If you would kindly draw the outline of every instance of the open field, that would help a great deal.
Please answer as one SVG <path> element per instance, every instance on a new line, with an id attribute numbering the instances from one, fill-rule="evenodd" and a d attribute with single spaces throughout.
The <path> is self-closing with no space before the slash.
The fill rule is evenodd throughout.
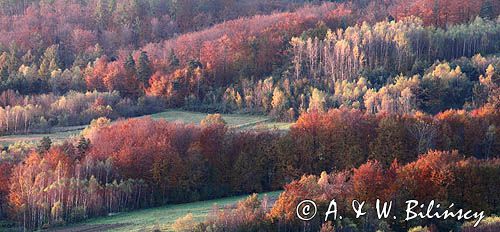
<path id="1" fill-rule="evenodd" d="M 261 123 L 263 124 L 258 124 L 251 128 L 259 129 L 263 129 L 278 130 L 285 131 L 289 130 L 293 123 L 281 122 L 274 122 L 270 121 L 272 122 Z"/>
<path id="2" fill-rule="evenodd" d="M 58 141 L 66 139 L 75 136 L 79 135 L 81 131 L 86 127 L 82 126 L 77 128 L 73 127 L 68 127 L 68 130 L 58 131 L 52 132 L 54 133 L 31 134 L 12 135 L 4 136 L 0 137 L 0 145 L 4 146 L 8 146 L 8 145 L 13 143 L 22 141 L 23 142 L 35 142 L 39 141 L 44 137 L 49 137 L 54 141 Z M 76 129 L 71 129 L 71 128 L 75 128 Z"/>
<path id="3" fill-rule="evenodd" d="M 207 115 L 207 113 L 194 112 L 178 110 L 169 110 L 156 114 L 148 115 L 155 119 L 164 119 L 168 121 L 177 121 L 185 123 L 190 123 L 199 124 Z M 272 120 L 268 117 L 264 116 L 249 115 L 239 114 L 221 114 L 223 119 L 224 119 L 229 127 L 238 128 L 244 128 L 253 126 L 259 123 L 265 123 Z"/>
<path id="4" fill-rule="evenodd" d="M 240 196 L 204 201 L 182 204 L 170 205 L 162 207 L 133 211 L 106 217 L 97 218 L 63 228 L 49 230 L 54 232 L 105 231 L 152 231 L 156 229 L 163 231 L 172 231 L 171 226 L 174 221 L 180 217 L 182 217 L 191 212 L 196 221 L 203 221 L 216 204 L 220 208 L 225 207 L 229 207 L 246 198 L 248 195 Z M 277 191 L 264 194 L 259 194 L 260 199 L 266 194 L 272 204 L 274 202 L 282 191 Z"/>
<path id="5" fill-rule="evenodd" d="M 259 115 L 235 114 L 222 114 L 223 119 L 227 122 L 228 126 L 235 129 L 266 129 L 289 130 L 291 123 L 286 123 L 274 122 L 270 117 Z M 39 141 L 44 137 L 48 136 L 54 141 L 60 141 L 77 135 L 87 126 L 72 126 L 68 127 L 54 128 L 52 133 L 48 133 L 38 134 L 34 133 L 22 135 L 12 135 L 0 137 L 0 145 L 5 146 L 19 141 L 26 142 L 35 142 Z M 163 112 L 150 115 L 140 116 L 145 117 L 151 116 L 154 119 L 164 119 L 168 121 L 198 124 L 206 117 L 207 113 L 194 112 L 179 110 L 167 110 Z"/>

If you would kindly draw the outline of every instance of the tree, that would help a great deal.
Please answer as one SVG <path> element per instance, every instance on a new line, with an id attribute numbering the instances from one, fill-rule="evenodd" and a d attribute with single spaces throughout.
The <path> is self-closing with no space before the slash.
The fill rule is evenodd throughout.
<path id="1" fill-rule="evenodd" d="M 356 199 L 366 201 L 371 204 L 375 203 L 378 198 L 382 201 L 387 201 L 391 199 L 397 190 L 398 187 L 396 182 L 397 178 L 397 172 L 399 167 L 397 163 L 393 163 L 390 167 L 385 168 L 377 161 L 369 161 L 353 170 L 354 191 L 356 195 Z"/>
<path id="2" fill-rule="evenodd" d="M 398 172 L 398 177 L 402 189 L 409 192 L 410 196 L 419 201 L 433 200 L 442 200 L 446 199 L 446 192 L 447 186 L 453 181 L 453 174 L 449 169 L 460 159 L 457 151 L 448 152 L 434 151 L 429 151 L 428 153 L 422 156 L 417 160 L 406 165 Z M 427 186 L 424 188 L 420 187 L 422 186 Z"/>
<path id="3" fill-rule="evenodd" d="M 226 125 L 226 121 L 223 119 L 221 114 L 208 114 L 200 123 L 200 125 L 204 126 L 217 125 Z"/>
<path id="4" fill-rule="evenodd" d="M 37 148 L 38 150 L 38 152 L 43 153 L 47 152 L 51 147 L 52 145 L 52 140 L 48 137 L 46 136 L 41 139 Z"/>
<path id="5" fill-rule="evenodd" d="M 482 2 L 480 11 L 479 16 L 486 19 L 492 19 L 495 17 L 494 8 L 493 4 L 491 0 L 486 0 L 482 1 Z"/>
<path id="6" fill-rule="evenodd" d="M 8 200 L 7 198 L 9 191 L 11 173 L 13 166 L 14 165 L 9 162 L 5 161 L 0 161 L 0 218 L 5 218 L 7 215 L 8 203 L 7 205 Z"/>
<path id="7" fill-rule="evenodd" d="M 106 29 L 107 24 L 109 21 L 110 15 L 108 1 L 106 0 L 98 0 L 94 9 L 94 14 L 93 16 L 98 29 L 98 30 L 103 31 Z"/>
<path id="8" fill-rule="evenodd" d="M 107 66 L 108 58 L 105 56 L 99 58 L 94 62 L 93 67 L 89 64 L 86 69 L 85 72 L 85 80 L 88 91 L 89 90 L 106 91 L 106 87 L 104 83 L 103 78 L 105 74 L 107 71 Z"/>
<path id="9" fill-rule="evenodd" d="M 442 111 L 448 108 L 457 109 L 461 109 L 464 103 L 471 98 L 472 86 L 470 81 L 462 72 L 460 66 L 458 66 L 452 70 L 448 63 L 443 63 L 441 64 L 437 64 L 432 71 L 424 76 L 422 80 L 422 93 L 424 96 L 420 97 L 423 99 L 421 108 L 426 112 L 435 113 Z"/>
<path id="10" fill-rule="evenodd" d="M 78 157 L 79 159 L 83 158 L 90 147 L 90 140 L 88 139 L 83 136 L 81 136 L 76 146 L 77 150 Z"/>
<path id="11" fill-rule="evenodd" d="M 133 97 L 137 97 L 141 95 L 140 85 L 139 81 L 133 73 L 128 71 L 124 63 L 117 61 L 108 63 L 106 72 L 103 78 L 103 82 L 106 87 L 108 91 L 118 91 L 122 96 Z"/>
<path id="12" fill-rule="evenodd" d="M 418 117 L 421 115 L 417 114 L 417 116 L 413 122 L 413 120 L 409 122 L 410 125 L 406 127 L 417 142 L 417 148 L 418 154 L 424 154 L 428 152 L 434 146 L 438 131 L 436 127 L 435 122 L 431 119 L 424 117 L 426 116 Z"/>
<path id="13" fill-rule="evenodd" d="M 191 212 L 183 217 L 178 218 L 172 225 L 173 230 L 177 232 L 186 232 L 193 231 L 195 227 L 196 223 L 193 218 L 193 216 Z"/>
<path id="14" fill-rule="evenodd" d="M 313 88 L 312 91 L 309 104 L 308 111 L 308 112 L 315 111 L 323 112 L 325 108 L 326 98 L 326 94 L 322 91 L 315 88 Z"/>
<path id="15" fill-rule="evenodd" d="M 142 82 L 143 83 L 145 87 L 149 87 L 149 79 L 151 78 L 152 72 L 151 65 L 147 54 L 145 51 L 141 51 L 141 52 L 136 65 L 136 69 L 138 80 Z"/>
<path id="16" fill-rule="evenodd" d="M 52 45 L 46 49 L 41 60 L 40 66 L 38 71 L 40 76 L 46 80 L 50 77 L 50 74 L 54 71 L 59 69 L 60 65 L 59 49 L 60 49 L 59 45 Z"/>
<path id="17" fill-rule="evenodd" d="M 370 158 L 379 161 L 383 167 L 389 167 L 395 158 L 404 163 L 414 160 L 417 154 L 410 145 L 409 136 L 405 127 L 403 118 L 396 116 L 387 116 L 379 120 L 376 130 L 377 135 L 370 147 L 371 153 Z"/>
<path id="18" fill-rule="evenodd" d="M 132 73 L 135 74 L 136 72 L 136 64 L 132 55 L 133 54 L 129 54 L 126 59 L 125 63 L 125 67 L 128 73 Z"/>
<path id="19" fill-rule="evenodd" d="M 284 113 L 286 105 L 286 97 L 284 93 L 277 87 L 275 87 L 273 93 L 271 105 L 272 107 L 272 113 L 275 117 L 279 118 L 283 118 L 285 117 Z"/>

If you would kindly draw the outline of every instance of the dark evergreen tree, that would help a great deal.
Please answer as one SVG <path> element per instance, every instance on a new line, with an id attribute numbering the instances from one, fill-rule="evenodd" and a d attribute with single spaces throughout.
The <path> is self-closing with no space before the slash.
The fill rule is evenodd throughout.
<path id="1" fill-rule="evenodd" d="M 135 73 L 136 71 L 136 67 L 135 69 L 136 64 L 133 58 L 132 54 L 129 54 L 125 62 L 125 67 L 127 70 L 127 72 Z"/>
<path id="2" fill-rule="evenodd" d="M 173 49 L 171 50 L 170 51 L 170 63 L 171 67 L 177 67 L 179 64 L 179 60 L 176 55 Z"/>
<path id="3" fill-rule="evenodd" d="M 90 140 L 82 136 L 79 140 L 77 145 L 76 147 L 77 149 L 78 159 L 83 158 L 85 154 L 88 149 L 89 149 L 90 145 Z"/>
<path id="4" fill-rule="evenodd" d="M 492 0 L 486 0 L 482 3 L 480 11 L 480 17 L 488 19 L 493 19 L 495 14 L 494 12 L 493 5 L 491 1 Z"/>
<path id="5" fill-rule="evenodd" d="M 148 81 L 152 74 L 151 65 L 148 57 L 146 52 L 142 51 L 139 57 L 136 67 L 136 71 L 138 79 L 146 86 L 150 86 L 149 85 Z"/>
<path id="6" fill-rule="evenodd" d="M 38 146 L 37 149 L 39 153 L 44 153 L 48 151 L 51 147 L 52 145 L 52 141 L 49 137 L 45 136 L 47 137 L 43 137 Z"/>

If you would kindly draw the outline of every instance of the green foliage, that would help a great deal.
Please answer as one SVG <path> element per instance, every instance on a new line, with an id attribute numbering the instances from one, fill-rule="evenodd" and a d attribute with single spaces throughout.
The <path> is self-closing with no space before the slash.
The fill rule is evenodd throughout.
<path id="1" fill-rule="evenodd" d="M 152 74 L 151 65 L 148 56 L 146 52 L 142 51 L 140 54 L 136 67 L 136 71 L 138 79 L 146 86 L 149 86 L 149 80 Z"/>
<path id="2" fill-rule="evenodd" d="M 460 161 L 460 165 L 449 165 L 441 152 L 435 152 L 414 162 L 418 155 L 433 149 L 456 150 L 468 157 L 492 158 L 498 156 L 500 90 L 499 59 L 496 55 L 500 30 L 492 0 L 467 6 L 467 16 L 457 7 L 439 7 L 419 0 L 396 15 L 392 9 L 400 9 L 404 1 L 377 4 L 355 1 L 350 4 L 324 3 L 293 10 L 304 1 L 245 1 L 244 7 L 239 1 L 211 0 L 164 1 L 150 0 L 44 1 L 26 0 L 22 1 L 0 1 L 1 30 L 0 47 L 0 131 L 1 135 L 26 134 L 1 138 L 2 142 L 43 138 L 35 145 L 17 143 L 2 151 L 0 158 L 0 215 L 8 202 L 14 217 L 28 229 L 40 229 L 105 214 L 172 202 L 183 202 L 241 193 L 273 190 L 305 173 L 318 174 L 323 170 L 334 171 L 354 168 L 354 182 L 347 186 L 347 173 L 303 177 L 298 183 L 301 194 L 341 189 L 348 194 L 370 198 L 376 193 L 402 200 L 402 196 L 445 197 L 466 206 L 485 208 L 489 212 L 498 212 L 497 184 L 492 176 L 498 176 L 498 161 L 486 163 L 472 159 Z M 195 214 L 179 219 L 174 226 L 178 231 L 205 230 L 272 231 L 279 221 L 268 221 L 266 202 L 252 196 L 232 209 L 214 211 L 208 223 L 198 224 Z M 166 105 L 213 112 L 269 114 L 277 120 L 290 121 L 303 114 L 289 132 L 259 130 L 276 125 L 287 127 L 291 124 L 277 124 L 265 116 L 211 114 L 170 111 L 151 116 L 201 124 L 201 127 L 140 119 L 111 123 L 114 119 L 160 112 Z M 313 222 L 308 229 L 357 229 L 355 223 L 365 230 L 388 230 L 412 226 L 347 219 L 341 225 Z M 89 122 L 81 137 L 56 145 L 43 133 L 48 131 L 64 138 L 75 133 Z M 438 229 L 450 231 L 456 224 L 438 223 Z M 291 11 L 247 18 L 241 17 L 271 12 L 275 10 Z M 404 190 L 397 193 L 391 184 L 402 184 Z M 416 189 L 413 181 L 426 184 L 426 188 Z M 377 160 L 361 166 L 368 158 Z"/>
<path id="3" fill-rule="evenodd" d="M 422 80 L 422 92 L 420 97 L 421 101 L 421 107 L 424 111 L 429 112 L 434 114 L 447 109 L 460 109 L 466 101 L 470 101 L 472 89 L 472 85 L 469 79 L 462 72 L 460 66 L 457 66 L 453 71 L 447 63 L 443 64 L 437 64 L 433 70 L 425 75 Z"/>
<path id="4" fill-rule="evenodd" d="M 52 145 L 52 140 L 48 137 L 43 137 L 39 144 L 37 148 L 38 152 L 43 153 L 47 152 L 51 147 Z"/>
<path id="5" fill-rule="evenodd" d="M 153 208 L 120 213 L 111 217 L 104 217 L 94 218 L 81 223 L 72 225 L 67 228 L 73 229 L 84 228 L 88 226 L 97 227 L 105 227 L 106 225 L 113 224 L 124 225 L 116 229 L 121 231 L 150 230 L 157 228 L 168 231 L 173 230 L 172 226 L 175 221 L 191 213 L 195 222 L 201 224 L 213 210 L 214 206 L 222 208 L 230 207 L 247 198 L 249 195 L 241 195 L 243 196 L 228 197 L 211 200 L 201 201 L 190 203 L 176 204 Z M 266 195 L 270 198 L 276 199 L 282 191 L 277 191 L 275 192 L 271 192 L 259 194 L 261 198 Z"/>

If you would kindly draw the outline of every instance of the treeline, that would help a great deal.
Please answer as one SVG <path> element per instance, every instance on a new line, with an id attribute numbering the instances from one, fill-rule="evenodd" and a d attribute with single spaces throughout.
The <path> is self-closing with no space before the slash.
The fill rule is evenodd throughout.
<path id="1" fill-rule="evenodd" d="M 376 70 L 366 77 L 360 76 L 351 80 L 341 80 L 333 81 L 331 77 L 327 78 L 322 77 L 317 79 L 288 77 L 274 78 L 270 77 L 256 82 L 244 81 L 240 84 L 235 84 L 225 90 L 222 96 L 222 103 L 219 107 L 221 111 L 259 112 L 272 115 L 282 120 L 291 121 L 302 113 L 314 110 L 323 111 L 333 108 L 348 108 L 359 109 L 374 114 L 413 114 L 418 111 L 434 114 L 449 109 L 475 109 L 485 106 L 496 108 L 500 107 L 498 99 L 500 82 L 500 76 L 498 70 L 499 60 L 496 56 L 484 58 L 480 54 L 469 59 L 464 57 L 450 62 L 437 62 L 422 71 L 422 75 L 415 75 L 411 76 L 400 74 L 391 77 Z"/>
<path id="2" fill-rule="evenodd" d="M 0 134 L 18 134 L 36 132 L 48 132 L 52 127 L 75 126 L 89 124 L 92 120 L 100 117 L 104 117 L 112 119 L 132 117 L 159 112 L 164 108 L 164 102 L 160 99 L 153 97 L 145 96 L 137 99 L 123 98 L 116 92 L 88 92 L 84 93 L 76 92 L 70 92 L 62 96 L 58 96 L 53 94 L 29 95 L 22 95 L 11 90 L 8 90 L 0 93 Z"/>
<path id="3" fill-rule="evenodd" d="M 358 79 L 348 80 L 329 81 L 327 78 L 316 81 L 305 78 L 296 79 L 290 78 L 275 79 L 271 77 L 255 83 L 244 81 L 242 90 L 237 86 L 227 88 L 223 95 L 220 110 L 225 111 L 259 112 L 272 115 L 282 120 L 293 121 L 296 116 L 308 111 L 315 110 L 323 111 L 333 108 L 349 108 L 360 109 L 375 114 L 379 113 L 400 114 L 412 114 L 419 110 L 429 113 L 436 113 L 448 109 L 473 109 L 487 105 L 498 108 L 498 92 L 499 76 L 493 65 L 498 65 L 498 58 L 484 58 L 478 55 L 471 59 L 461 59 L 450 62 L 437 62 L 424 71 L 423 76 L 416 75 L 410 76 L 398 75 L 393 78 L 385 78 L 387 84 L 377 86 L 361 75 Z M 479 75 L 479 79 L 471 80 L 468 75 Z M 381 79 L 384 76 L 372 76 Z M 482 71 L 484 63 L 487 67 Z"/>
<path id="4" fill-rule="evenodd" d="M 352 170 L 331 173 L 323 172 L 319 175 L 305 175 L 285 186 L 285 190 L 270 210 L 266 200 L 260 201 L 255 195 L 237 204 L 236 208 L 216 209 L 208 216 L 205 222 L 199 223 L 188 217 L 178 219 L 174 225 L 175 231 L 319 231 L 324 232 L 343 231 L 459 231 L 463 229 L 469 231 L 493 231 L 499 228 L 497 221 L 482 220 L 478 228 L 473 228 L 471 222 L 461 225 L 465 222 L 452 219 L 414 219 L 406 222 L 406 200 L 411 199 L 427 204 L 431 201 L 446 207 L 453 203 L 451 211 L 455 212 L 459 209 L 478 211 L 484 211 L 485 215 L 499 213 L 499 197 L 496 193 L 499 189 L 496 179 L 500 173 L 500 163 L 498 159 L 479 160 L 474 158 L 465 158 L 457 152 L 430 151 L 413 162 L 403 165 L 395 160 L 390 167 L 385 167 L 375 160 L 371 160 Z M 306 199 L 313 200 L 317 205 L 318 213 L 312 220 L 305 222 L 298 219 L 296 210 L 297 204 Z M 375 209 L 376 199 L 380 199 L 381 203 L 392 201 L 390 219 L 378 219 Z M 352 209 L 351 200 L 366 201 L 364 208 L 368 213 L 357 219 Z M 338 210 L 337 215 L 342 215 L 342 219 L 333 221 L 333 214 L 329 215 L 328 222 L 323 222 L 330 203 L 335 198 Z M 393 220 L 391 216 L 396 216 L 398 220 Z"/>
<path id="5" fill-rule="evenodd" d="M 259 66 L 254 67 L 256 73 L 269 72 L 275 59 L 269 60 L 269 57 L 278 56 L 276 52 L 282 50 L 282 42 L 288 40 L 287 33 L 296 34 L 322 20 L 331 17 L 336 5 L 330 4 L 316 7 L 310 6 L 292 13 L 278 13 L 267 16 L 257 16 L 252 18 L 229 21 L 202 32 L 183 35 L 176 39 L 164 42 L 172 44 L 174 40 L 179 50 L 168 49 L 156 51 L 154 45 L 147 45 L 142 51 L 132 52 L 137 46 L 129 46 L 129 42 L 119 46 L 108 45 L 112 39 L 127 39 L 125 35 L 111 33 L 108 38 L 106 30 L 96 29 L 86 33 L 84 27 L 99 27 L 93 24 L 112 23 L 104 19 L 88 19 L 89 16 L 109 18 L 101 12 L 92 12 L 96 3 L 95 11 L 117 10 L 113 17 L 128 26 L 127 20 L 137 21 L 134 15 L 147 10 L 140 6 L 142 1 L 120 2 L 116 3 L 103 1 L 81 5 L 76 3 L 70 4 L 63 1 L 56 1 L 52 3 L 43 2 L 28 8 L 24 16 L 4 16 L 11 20 L 4 19 L 6 31 L 0 39 L 5 39 L 4 46 L 0 46 L 0 89 L 18 91 L 24 94 L 36 94 L 52 92 L 56 94 L 63 94 L 71 90 L 80 91 L 92 90 L 107 91 L 118 91 L 125 97 L 136 97 L 144 95 L 145 91 L 150 85 L 150 78 L 159 81 L 164 79 L 161 73 L 155 74 L 163 78 L 151 76 L 162 69 L 158 63 L 172 65 L 168 72 L 177 69 L 177 64 L 183 66 L 188 63 L 195 68 L 199 66 L 192 54 L 199 54 L 194 48 L 201 49 L 201 42 L 213 37 L 214 46 L 208 46 L 204 52 L 205 56 L 212 56 L 210 48 L 220 49 L 216 40 L 224 34 L 236 38 L 252 34 L 255 40 L 254 49 L 264 51 L 267 47 L 274 48 L 252 60 L 259 60 Z M 174 83 L 175 88 L 166 86 L 158 81 L 156 90 L 146 91 L 154 93 L 163 91 L 174 92 L 185 85 Z M 88 26 L 78 26 L 78 20 L 69 25 L 56 27 L 53 23 L 71 19 L 87 20 Z M 242 38 L 240 51 L 234 50 L 230 53 L 252 50 L 251 46 Z M 37 41 L 33 34 L 40 34 L 42 41 Z M 29 38 L 11 38 L 30 34 Z M 230 78 L 224 72 L 219 78 Z M 265 35 L 265 42 L 256 38 Z M 205 89 L 210 86 L 201 86 L 201 81 L 198 89 Z M 26 32 L 17 31 L 27 26 Z M 73 18 L 71 14 L 83 14 Z M 70 39 L 80 40 L 82 45 Z M 180 5 L 191 1 L 180 1 Z M 11 26 L 18 22 L 23 25 Z M 146 21 L 148 18 L 136 17 Z M 249 23 L 256 25 L 248 27 Z M 37 33 L 32 31 L 42 30 Z"/>
<path id="6" fill-rule="evenodd" d="M 202 110 L 209 108 L 216 108 L 221 111 L 237 111 L 267 113 L 278 115 L 298 115 L 319 102 L 321 107 L 332 108 L 343 106 L 362 109 L 373 107 L 365 104 L 376 104 L 374 99 L 365 99 L 365 93 L 370 92 L 366 98 L 370 98 L 373 92 L 385 91 L 386 99 L 402 98 L 403 109 L 392 109 L 390 113 L 406 113 L 417 110 L 435 113 L 451 108 L 462 108 L 465 102 L 473 102 L 472 89 L 475 85 L 479 86 L 479 75 L 485 76 L 488 67 L 493 85 L 498 85 L 498 58 L 485 58 L 492 67 L 484 66 L 484 58 L 480 55 L 468 60 L 460 57 L 470 57 L 477 53 L 490 54 L 499 50 L 498 43 L 500 32 L 497 21 L 478 18 L 468 24 L 452 26 L 445 30 L 432 27 L 424 27 L 421 20 L 414 18 L 408 18 L 397 22 L 380 22 L 374 25 L 363 24 L 334 31 L 329 30 L 328 24 L 319 24 L 303 32 L 301 37 L 290 38 L 290 46 L 271 48 L 272 42 L 266 39 L 266 45 L 258 46 L 261 50 L 243 49 L 245 43 L 236 39 L 246 37 L 232 36 L 214 43 L 206 33 L 217 32 L 217 28 L 179 38 L 161 46 L 154 46 L 148 49 L 148 54 L 162 64 L 152 62 L 154 67 L 159 66 L 169 68 L 180 66 L 170 74 L 155 73 L 149 81 L 148 94 L 164 97 L 173 105 Z M 412 75 L 420 75 L 411 86 L 402 86 L 401 90 L 388 91 L 401 73 L 405 79 L 413 79 Z M 450 92 L 441 96 L 432 96 L 428 89 L 442 88 L 460 88 L 453 97 Z M 187 54 L 180 44 L 193 44 L 185 40 L 189 36 L 205 42 L 201 43 L 202 48 L 190 46 Z M 286 51 L 291 55 L 278 57 L 266 71 L 262 72 L 273 55 L 280 50 Z M 189 62 L 184 56 L 197 58 L 197 54 L 201 54 L 201 59 Z M 439 65 L 439 60 L 450 60 L 449 67 Z M 278 38 L 263 33 L 256 38 Z M 259 76 L 269 74 L 273 72 L 270 78 L 260 79 Z M 482 96 L 483 102 L 468 105 L 478 107 L 485 103 Z M 204 59 L 203 54 L 209 54 L 213 59 Z M 167 63 L 161 57 L 172 57 Z M 240 57 L 241 52 L 252 52 Z M 253 34 L 241 28 L 242 33 Z M 443 72 L 433 72 L 437 69 L 444 69 Z M 210 52 L 203 50 L 211 47 Z M 259 55 L 268 54 L 260 59 Z M 313 15 L 322 15 L 318 11 Z M 272 51 L 264 54 L 260 51 Z M 186 66 L 178 65 L 187 62 Z M 451 85 L 456 82 L 458 86 Z"/>
<path id="7" fill-rule="evenodd" d="M 292 10 L 303 5 L 306 1 L 289 1 L 285 0 L 267 1 L 211 0 L 196 0 L 178 1 L 164 0 L 160 1 L 152 0 L 129 0 L 123 1 L 101 0 L 67 1 L 63 0 L 49 1 L 32 0 L 18 1 L 7 1 L 0 1 L 1 32 L 0 47 L 7 48 L 11 46 L 25 52 L 29 51 L 36 52 L 55 44 L 62 45 L 67 49 L 66 53 L 69 62 L 77 56 L 84 56 L 87 50 L 97 44 L 103 47 L 107 55 L 116 55 L 119 49 L 137 48 L 150 42 L 157 42 L 180 34 L 205 28 L 217 23 L 242 17 L 260 14 L 268 14 L 274 11 Z"/>
<path id="8" fill-rule="evenodd" d="M 75 18 L 87 19 L 88 26 L 71 25 L 58 27 L 63 35 L 25 46 L 17 44 L 27 39 L 9 37 L 31 33 L 16 31 L 24 26 L 9 27 L 11 23 L 3 25 L 13 30 L 3 36 L 9 41 L 18 41 L 0 49 L 0 89 L 19 91 L 22 95 L 52 93 L 62 95 L 70 91 L 118 91 L 122 97 L 135 99 L 144 96 L 156 96 L 164 99 L 170 107 L 182 107 L 203 111 L 235 111 L 271 114 L 283 120 L 292 121 L 312 106 L 330 108 L 345 106 L 376 111 L 376 104 L 384 99 L 401 101 L 406 105 L 382 108 L 394 108 L 390 113 L 406 113 L 418 110 L 434 113 L 450 108 L 462 108 L 465 103 L 477 98 L 469 94 L 478 82 L 480 74 L 486 75 L 487 66 L 479 66 L 473 61 L 455 61 L 456 58 L 497 53 L 499 36 L 498 18 L 474 18 L 476 13 L 471 14 L 466 23 L 439 28 L 425 25 L 424 21 L 413 17 L 400 19 L 396 22 L 385 16 L 364 16 L 363 11 L 375 7 L 372 3 L 357 9 L 363 3 L 325 3 L 321 5 L 309 5 L 293 11 L 227 21 L 201 31 L 183 34 L 175 38 L 153 43 L 146 42 L 136 46 L 107 45 L 106 29 L 118 23 L 127 23 L 133 15 L 156 14 L 152 3 L 133 0 L 131 4 L 96 1 L 85 5 L 55 1 L 51 3 L 44 2 L 28 7 L 24 16 L 3 16 L 9 18 L 24 17 L 36 11 L 40 15 L 23 22 L 25 26 L 38 25 L 43 17 L 51 17 L 50 22 L 65 21 L 69 16 L 64 12 L 81 13 L 85 16 Z M 458 78 L 447 78 L 440 76 L 425 84 L 425 76 L 434 70 L 437 60 L 449 60 L 450 66 L 457 74 L 444 75 Z M 399 90 L 390 86 L 401 73 L 407 80 L 417 73 L 422 83 L 419 87 Z M 449 87 L 455 81 L 459 82 L 459 95 L 428 96 L 427 88 Z M 95 39 L 87 39 L 85 35 L 75 35 L 74 39 L 85 40 L 85 45 L 64 39 L 72 28 L 92 28 Z M 45 28 L 45 23 L 26 31 L 41 29 L 42 37 L 58 35 L 53 27 Z M 487 58 L 492 67 L 492 83 L 497 85 L 498 58 Z M 371 92 L 379 92 L 384 86 L 388 86 L 383 95 L 377 101 Z M 467 104 L 469 108 L 481 107 L 488 96 L 481 96 L 482 102 Z M 438 106 L 429 106 L 420 101 L 439 102 Z M 118 35 L 122 32 L 109 36 L 114 39 L 127 37 Z M 113 12 L 108 17 L 98 10 Z M 488 92 L 495 97 L 497 90 Z M 98 5 L 95 10 L 89 7 Z"/>
<path id="9" fill-rule="evenodd" d="M 137 97 L 144 94 L 141 82 L 147 86 L 152 73 L 148 71 L 150 64 L 145 53 L 138 52 L 132 55 L 132 51 L 152 42 L 156 42 L 223 21 L 261 13 L 266 14 L 274 11 L 294 9 L 304 3 L 300 1 L 221 1 L 217 0 L 201 1 L 197 0 L 181 1 L 157 1 L 141 0 L 119 1 L 98 0 L 84 1 L 24 1 L 20 2 L 0 1 L 2 11 L 0 27 L 0 90 L 10 89 L 26 94 L 36 94 L 52 92 L 59 95 L 73 89 L 80 92 L 106 89 L 119 91 L 128 97 Z M 97 73 L 94 69 L 99 69 L 99 60 L 105 63 L 106 72 Z M 92 82 L 92 75 L 98 75 L 103 84 Z"/>
<path id="10" fill-rule="evenodd" d="M 441 27 L 445 27 L 451 24 L 463 22 L 471 19 L 479 15 L 484 18 L 488 18 L 492 19 L 497 17 L 500 11 L 500 3 L 494 0 L 462 1 L 459 3 L 453 0 L 441 0 L 437 1 L 431 0 L 417 0 L 413 1 L 395 0 L 389 7 L 389 12 L 396 18 L 400 19 L 400 18 L 412 15 L 422 18 L 426 25 L 433 25 Z M 362 0 L 359 2 L 367 2 Z"/>
<path id="11" fill-rule="evenodd" d="M 23 228 L 33 229 L 42 228 L 49 225 L 53 226 L 62 225 L 66 223 L 80 221 L 89 217 L 103 215 L 107 212 L 118 212 L 138 208 L 146 202 L 146 185 L 142 180 L 126 179 L 118 179 L 111 161 L 95 162 L 91 159 L 87 159 L 80 161 L 76 158 L 81 152 L 71 145 L 65 144 L 64 146 L 54 148 L 41 154 L 35 153 L 30 154 L 23 162 L 12 170 L 11 177 L 10 193 L 8 197 L 11 206 L 21 209 L 17 215 Z"/>
<path id="12" fill-rule="evenodd" d="M 499 125 L 500 120 L 496 109 L 483 109 L 472 112 L 458 111 L 448 111 L 433 117 L 427 115 L 405 116 L 389 115 L 382 117 L 351 110 L 332 110 L 327 113 L 314 112 L 303 115 L 287 134 L 270 131 L 233 131 L 210 119 L 202 127 L 144 119 L 133 119 L 95 127 L 85 133 L 89 140 L 83 138 L 75 142 L 51 146 L 50 142 L 44 140 L 35 150 L 27 150 L 14 147 L 4 153 L 1 163 L 7 167 L 1 180 L 8 181 L 1 186 L 9 186 L 9 190 L 0 193 L 14 212 L 10 215 L 22 225 L 31 229 L 77 221 L 84 218 L 143 207 L 216 198 L 237 194 L 275 190 L 304 174 L 318 174 L 324 170 L 329 172 L 348 169 L 359 166 L 369 159 L 378 160 L 381 167 L 389 167 L 395 158 L 402 164 L 414 161 L 418 156 L 432 149 L 447 150 L 456 150 L 467 157 L 490 158 L 497 157 L 500 149 Z"/>
<path id="13" fill-rule="evenodd" d="M 356 25 L 345 29 L 329 30 L 323 27 L 318 27 L 314 33 L 306 33 L 300 38 L 293 37 L 291 41 L 292 60 L 294 67 L 293 77 L 297 79 L 306 77 L 311 79 L 315 82 L 323 82 L 327 87 L 340 80 L 352 81 L 361 75 L 372 74 L 374 70 L 386 72 L 388 74 L 377 76 L 394 76 L 400 73 L 409 74 L 418 74 L 437 60 L 451 60 L 462 57 L 471 57 L 477 54 L 493 54 L 500 50 L 497 42 L 500 37 L 500 28 L 497 20 L 485 20 L 478 18 L 467 24 L 454 25 L 445 29 L 430 27 L 424 27 L 420 18 L 411 17 L 395 22 L 381 22 L 371 25 L 365 23 Z M 382 86 L 386 84 L 386 79 L 380 80 L 368 75 L 370 82 L 376 86 Z"/>
<path id="14" fill-rule="evenodd" d="M 264 165 L 274 155 L 266 150 L 279 135 L 271 133 L 231 133 L 221 124 L 208 125 L 203 128 L 148 119 L 135 119 L 117 123 L 89 133 L 90 142 L 83 138 L 73 144 L 69 143 L 51 146 L 47 141 L 30 153 L 23 152 L 26 157 L 21 162 L 15 161 L 18 156 L 15 151 L 8 153 L 0 163 L 6 165 L 7 171 L 0 179 L 11 189 L 2 193 L 2 209 L 11 208 L 9 215 L 21 225 L 29 230 L 79 221 L 90 217 L 168 203 L 193 201 L 231 195 L 235 193 L 271 189 L 273 178 L 267 171 L 260 170 L 262 182 L 241 183 L 228 169 L 236 162 L 233 158 L 240 154 L 249 158 L 260 154 L 260 164 Z M 240 166 L 241 171 L 246 171 L 248 166 Z M 254 146 L 256 142 L 261 144 L 259 149 Z M 256 177 L 247 176 L 249 181 Z"/>

